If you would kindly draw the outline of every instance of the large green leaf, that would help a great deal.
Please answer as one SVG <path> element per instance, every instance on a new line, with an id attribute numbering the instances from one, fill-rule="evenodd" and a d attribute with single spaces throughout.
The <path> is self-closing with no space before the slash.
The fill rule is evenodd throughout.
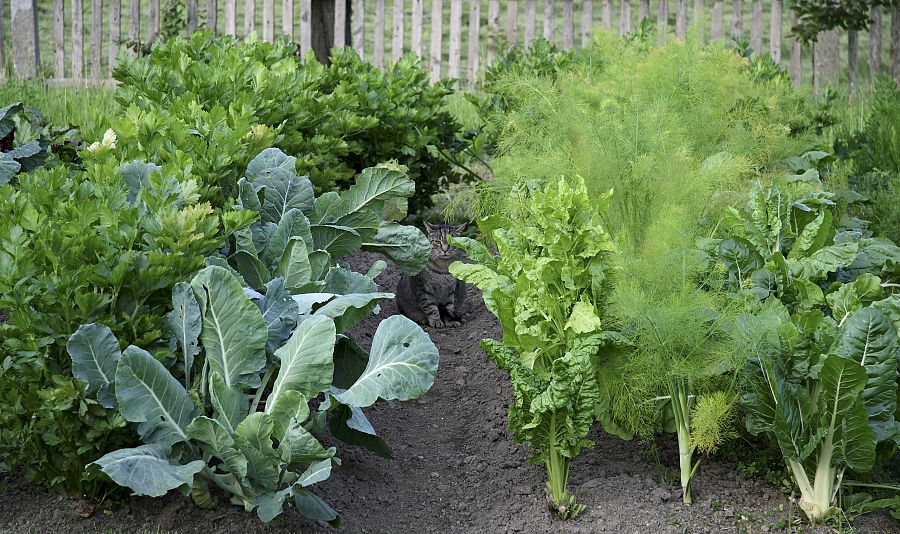
<path id="1" fill-rule="evenodd" d="M 168 314 L 167 323 L 181 348 L 184 360 L 185 388 L 190 389 L 194 358 L 199 352 L 198 342 L 202 323 L 200 308 L 188 283 L 180 282 L 174 287 L 172 296 L 173 310 Z"/>
<path id="2" fill-rule="evenodd" d="M 328 316 L 317 316 L 311 317 L 300 323 L 286 344 L 275 352 L 275 356 L 280 360 L 280 368 L 267 401 L 267 412 L 271 412 L 283 392 L 292 390 L 300 392 L 306 399 L 311 399 L 329 388 L 333 378 L 333 354 L 336 334 L 334 323 Z"/>
<path id="3" fill-rule="evenodd" d="M 134 448 L 118 450 L 107 454 L 95 462 L 113 481 L 122 486 L 130 488 L 137 495 L 144 495 L 152 497 L 159 497 L 164 495 L 170 490 L 185 486 L 191 487 L 194 475 L 200 472 L 207 465 L 201 459 L 182 465 L 170 460 L 170 446 L 165 444 L 148 444 Z"/>
<path id="4" fill-rule="evenodd" d="M 851 265 L 857 256 L 859 249 L 858 244 L 853 242 L 847 242 L 823 247 L 807 257 L 795 260 L 802 268 L 802 274 L 805 278 L 814 279 L 823 277 L 838 270 L 839 268 Z"/>
<path id="5" fill-rule="evenodd" d="M 294 237 L 288 243 L 283 255 L 279 261 L 278 266 L 275 272 L 277 276 L 283 277 L 286 288 L 293 290 L 301 287 L 310 281 L 312 274 L 312 267 L 310 263 L 308 251 L 306 243 L 302 238 Z"/>
<path id="6" fill-rule="evenodd" d="M 818 377 L 822 385 L 819 400 L 821 408 L 819 425 L 833 433 L 832 443 L 835 449 L 835 458 L 833 462 L 844 460 L 851 469 L 863 471 L 870 469 L 875 460 L 875 435 L 870 425 L 864 423 L 865 411 L 861 396 L 866 384 L 866 372 L 862 365 L 850 359 L 836 355 L 828 355 Z"/>
<path id="7" fill-rule="evenodd" d="M 867 307 L 856 312 L 846 321 L 841 338 L 835 350 L 836 354 L 860 364 L 865 370 L 866 376 L 863 398 L 869 422 L 878 441 L 882 441 L 892 438 L 895 432 L 895 413 L 897 406 L 897 390 L 898 362 L 900 350 L 897 334 L 887 317 L 877 310 Z"/>
<path id="8" fill-rule="evenodd" d="M 259 176 L 266 170 L 276 168 L 292 173 L 296 172 L 296 158 L 286 154 L 278 148 L 267 148 L 258 154 L 248 165 L 245 174 L 248 179 L 252 181 Z"/>
<path id="9" fill-rule="evenodd" d="M 314 315 L 322 315 L 332 318 L 335 323 L 336 331 L 340 333 L 345 332 L 369 314 L 380 300 L 391 299 L 395 296 L 391 293 L 354 293 L 335 296 L 322 306 L 316 309 Z"/>
<path id="10" fill-rule="evenodd" d="M 298 305 L 291 297 L 290 293 L 284 288 L 284 279 L 278 277 L 266 284 L 265 296 L 254 301 L 259 307 L 267 326 L 268 332 L 266 349 L 268 353 L 272 354 L 287 341 L 296 325 L 299 310 Z"/>
<path id="11" fill-rule="evenodd" d="M 306 487 L 325 480 L 331 475 L 332 459 L 324 459 L 311 464 L 300 476 L 296 483 L 302 487 Z"/>
<path id="12" fill-rule="evenodd" d="M 72 372 L 75 377 L 86 383 L 85 393 L 89 395 L 96 392 L 98 402 L 105 407 L 112 408 L 116 407 L 115 388 L 114 382 L 117 363 L 121 355 L 118 341 L 108 326 L 93 323 L 80 326 L 76 332 L 71 335 L 67 343 L 67 350 L 72 360 Z"/>
<path id="13" fill-rule="evenodd" d="M 421 271 L 427 262 L 431 249 L 431 245 L 426 236 L 419 229 L 412 227 L 393 223 L 385 225 L 380 228 L 372 241 L 362 243 L 362 250 L 381 253 L 389 258 L 406 274 L 413 275 Z"/>
<path id="14" fill-rule="evenodd" d="M 395 198 L 407 198 L 415 194 L 415 183 L 400 169 L 395 166 L 382 165 L 374 167 L 366 168 L 357 176 L 355 184 L 341 194 L 345 213 L 352 213 L 362 210 L 373 210 L 381 217 L 384 210 L 384 201 Z"/>
<path id="15" fill-rule="evenodd" d="M 167 371 L 163 365 L 144 350 L 134 346 L 129 346 L 122 355 L 116 370 L 116 394 L 119 409 L 125 419 L 131 422 L 139 423 L 138 432 L 145 443 L 171 445 L 188 439 L 186 428 L 198 416 L 198 409 L 190 399 L 184 387 Z"/>
<path id="16" fill-rule="evenodd" d="M 328 414 L 329 429 L 334 437 L 346 443 L 363 447 L 385 458 L 394 458 L 391 449 L 383 439 L 379 437 L 361 409 L 356 407 L 338 404 L 336 408 Z"/>
<path id="17" fill-rule="evenodd" d="M 359 234 L 355 229 L 346 226 L 327 224 L 314 224 L 310 226 L 315 249 L 325 251 L 329 254 L 331 258 L 339 258 L 356 251 L 362 246 L 362 240 Z"/>
<path id="18" fill-rule="evenodd" d="M 415 323 L 403 316 L 397 315 L 382 321 L 373 337 L 369 360 L 366 369 L 356 382 L 347 390 L 334 395 L 341 403 L 359 407 L 369 406 L 380 398 L 387 400 L 407 400 L 418 397 L 425 393 L 433 383 L 439 360 L 438 351 L 425 332 Z"/>
<path id="19" fill-rule="evenodd" d="M 266 245 L 261 254 L 261 258 L 265 264 L 274 268 L 285 254 L 288 244 L 292 238 L 301 238 L 308 248 L 313 246 L 312 235 L 310 229 L 310 223 L 303 213 L 296 209 L 291 209 L 284 214 L 266 241 Z"/>
<path id="20" fill-rule="evenodd" d="M 187 434 L 194 440 L 205 445 L 205 450 L 222 461 L 228 472 L 241 479 L 247 475 L 247 460 L 235 447 L 234 440 L 228 430 L 217 421 L 201 415 L 187 427 Z"/>
<path id="21" fill-rule="evenodd" d="M 304 213 L 310 212 L 314 204 L 314 194 L 312 185 L 308 178 L 298 176 L 281 168 L 270 168 L 263 171 L 251 181 L 256 189 L 265 188 L 262 208 L 260 216 L 262 222 L 278 223 L 286 213 L 292 209 L 296 209 Z"/>
<path id="22" fill-rule="evenodd" d="M 340 525 L 340 518 L 337 512 L 321 498 L 306 489 L 299 488 L 294 490 L 294 503 L 298 511 L 303 515 L 311 519 L 328 522 L 331 526 L 336 527 Z"/>
<path id="23" fill-rule="evenodd" d="M 5 153 L 0 153 L 0 186 L 10 183 L 15 175 L 19 172 L 21 165 Z"/>
<path id="24" fill-rule="evenodd" d="M 238 280 L 222 267 L 212 266 L 200 271 L 191 282 L 203 316 L 201 338 L 211 370 L 220 374 L 229 388 L 240 385 L 255 387 L 259 385 L 259 373 L 266 363 L 265 349 L 268 330 L 259 308 L 247 298 Z"/>
<path id="25" fill-rule="evenodd" d="M 250 409 L 250 398 L 245 394 L 240 386 L 228 387 L 219 372 L 209 371 L 209 396 L 216 420 L 222 423 L 227 429 L 232 430 L 246 417 Z"/>
<path id="26" fill-rule="evenodd" d="M 298 421 L 292 420 L 286 429 L 283 438 L 279 444 L 278 451 L 282 460 L 290 465 L 307 464 L 324 459 L 333 457 L 335 453 L 335 447 L 325 449 Z"/>

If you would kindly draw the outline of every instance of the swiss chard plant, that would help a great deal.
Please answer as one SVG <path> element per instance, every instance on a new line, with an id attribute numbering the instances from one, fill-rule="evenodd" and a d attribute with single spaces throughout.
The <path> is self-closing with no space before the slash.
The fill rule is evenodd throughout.
<path id="1" fill-rule="evenodd" d="M 334 465 L 339 464 L 335 447 L 325 447 L 313 434 L 329 425 L 337 438 L 389 454 L 389 450 L 374 433 L 362 410 L 379 400 L 408 400 L 424 394 L 432 385 L 438 362 L 438 351 L 421 328 L 402 316 L 393 316 L 378 325 L 368 354 L 345 334 L 354 321 L 348 311 L 360 297 L 372 301 L 391 294 L 360 295 L 288 294 L 281 276 L 268 284 L 265 296 L 244 288 L 238 278 L 226 268 L 214 265 L 201 270 L 190 282 L 174 287 L 169 325 L 180 358 L 174 374 L 148 352 L 133 345 L 120 352 L 119 344 L 108 328 L 95 324 L 84 325 L 68 340 L 74 373 L 104 406 L 115 407 L 128 422 L 134 423 L 144 445 L 111 452 L 94 462 L 114 481 L 139 495 L 160 496 L 175 488 L 190 494 L 199 506 L 213 506 L 212 485 L 225 492 L 232 501 L 268 522 L 283 512 L 284 503 L 291 503 L 306 517 L 337 524 L 339 514 L 309 488 L 329 476 Z"/>
<path id="2" fill-rule="evenodd" d="M 593 445 L 586 437 L 592 426 L 602 396 L 596 378 L 600 347 L 616 339 L 616 334 L 605 330 L 602 318 L 612 265 L 609 257 L 616 247 L 600 223 L 599 213 L 611 193 L 590 199 L 582 179 L 569 181 L 562 179 L 540 191 L 531 191 L 523 184 L 508 200 L 522 205 L 522 218 L 502 223 L 492 232 L 500 255 L 495 256 L 479 242 L 464 238 L 453 240 L 476 264 L 453 263 L 450 272 L 481 289 L 486 307 L 498 318 L 503 330 L 502 340 L 484 340 L 481 345 L 490 358 L 509 374 L 516 398 L 509 409 L 509 427 L 516 441 L 527 443 L 531 449 L 530 461 L 547 468 L 547 506 L 563 518 L 576 517 L 583 509 L 566 487 L 571 462 L 583 448 Z"/>
<path id="3" fill-rule="evenodd" d="M 836 497 L 846 471 L 867 472 L 879 456 L 890 457 L 900 442 L 900 427 L 896 419 L 898 384 L 898 327 L 900 323 L 900 300 L 896 292 L 900 261 L 900 249 L 889 240 L 867 237 L 857 229 L 834 230 L 830 193 L 818 191 L 794 193 L 789 186 L 755 187 L 747 211 L 733 210 L 727 224 L 733 236 L 708 246 L 732 289 L 761 302 L 762 312 L 742 316 L 734 329 L 743 351 L 751 358 L 745 373 L 747 386 L 741 400 L 749 412 L 746 423 L 752 433 L 769 433 L 777 442 L 801 494 L 800 505 L 811 521 L 818 521 L 836 512 Z"/>

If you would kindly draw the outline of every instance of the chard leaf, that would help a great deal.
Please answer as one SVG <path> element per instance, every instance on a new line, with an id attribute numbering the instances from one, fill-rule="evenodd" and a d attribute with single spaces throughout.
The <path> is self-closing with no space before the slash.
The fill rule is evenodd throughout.
<path id="1" fill-rule="evenodd" d="M 497 266 L 497 259 L 487 248 L 484 244 L 479 241 L 465 237 L 456 237 L 450 236 L 450 243 L 463 250 L 468 258 L 489 269 L 495 270 Z"/>
<path id="2" fill-rule="evenodd" d="M 242 386 L 255 387 L 259 385 L 259 373 L 266 362 L 265 349 L 268 331 L 260 310 L 247 298 L 239 282 L 227 270 L 212 265 L 200 271 L 191 282 L 203 316 L 201 338 L 211 370 L 221 375 L 227 387 Z"/>
<path id="3" fill-rule="evenodd" d="M 381 226 L 372 241 L 361 244 L 363 250 L 382 253 L 390 259 L 407 275 L 413 275 L 421 271 L 427 262 L 431 249 L 430 243 L 425 235 L 419 229 L 412 227 L 393 223 Z"/>
<path id="4" fill-rule="evenodd" d="M 837 271 L 839 268 L 851 265 L 855 259 L 859 251 L 858 244 L 854 242 L 847 242 L 823 247 L 807 257 L 796 260 L 802 268 L 802 276 L 809 279 L 816 279 L 824 277 L 830 273 Z"/>
<path id="5" fill-rule="evenodd" d="M 129 346 L 122 355 L 116 370 L 116 394 L 119 410 L 125 419 L 131 422 L 139 423 L 138 432 L 146 444 L 161 444 L 166 446 L 189 440 L 186 431 L 188 426 L 198 415 L 198 410 L 189 397 L 183 386 L 167 371 L 163 365 L 144 350 L 134 346 Z"/>
<path id="6" fill-rule="evenodd" d="M 164 495 L 170 490 L 184 486 L 191 487 L 194 475 L 200 472 L 207 465 L 201 459 L 182 465 L 170 460 L 170 446 L 166 444 L 148 444 L 134 448 L 118 450 L 107 454 L 95 462 L 112 480 L 121 486 L 128 487 L 137 495 L 144 495 L 152 497 L 159 497 Z"/>
<path id="7" fill-rule="evenodd" d="M 591 304 L 584 302 L 577 302 L 574 306 L 570 316 L 565 325 L 563 330 L 570 330 L 576 334 L 585 334 L 595 332 L 602 330 L 602 325 L 600 320 Z"/>
<path id="8" fill-rule="evenodd" d="M 167 323 L 182 350 L 184 360 L 185 382 L 185 388 L 190 390 L 194 358 L 199 352 L 198 342 L 202 323 L 200 309 L 189 284 L 180 281 L 173 289 L 173 310 L 168 314 Z"/>
<path id="9" fill-rule="evenodd" d="M 286 391 L 297 391 L 310 400 L 329 388 L 333 378 L 333 354 L 336 334 L 334 322 L 328 317 L 316 315 L 309 318 L 300 324 L 286 344 L 275 352 L 275 356 L 280 360 L 280 367 L 267 402 L 267 412 L 271 413 L 281 394 Z"/>
<path id="10" fill-rule="evenodd" d="M 900 359 L 900 343 L 893 327 L 885 315 L 869 306 L 854 313 L 846 322 L 842 336 L 835 350 L 835 354 L 860 364 L 865 370 L 866 377 L 863 397 L 869 424 L 874 432 L 875 438 L 879 442 L 891 439 L 896 431 L 895 413 L 897 408 L 898 359 Z"/>
<path id="11" fill-rule="evenodd" d="M 118 340 L 107 326 L 99 324 L 92 323 L 80 326 L 76 332 L 71 335 L 67 343 L 67 350 L 72 360 L 72 371 L 74 376 L 86 384 L 84 393 L 89 395 L 95 392 L 99 403 L 106 408 L 116 408 L 115 387 L 114 382 L 117 364 L 121 356 Z"/>
<path id="12" fill-rule="evenodd" d="M 865 421 L 865 408 L 860 396 L 866 386 L 866 371 L 860 364 L 848 358 L 836 355 L 828 355 L 818 377 L 823 387 L 820 394 L 821 416 L 820 425 L 833 434 L 832 443 L 834 450 L 832 465 L 841 460 L 853 469 L 863 471 L 871 468 L 875 458 L 875 436 L 872 428 Z"/>
<path id="13" fill-rule="evenodd" d="M 360 407 L 369 406 L 380 398 L 387 400 L 408 400 L 423 395 L 433 384 L 439 358 L 437 349 L 423 330 L 412 321 L 403 316 L 395 315 L 381 322 L 373 337 L 369 360 L 366 369 L 356 382 L 347 390 L 334 396 L 343 404 Z"/>

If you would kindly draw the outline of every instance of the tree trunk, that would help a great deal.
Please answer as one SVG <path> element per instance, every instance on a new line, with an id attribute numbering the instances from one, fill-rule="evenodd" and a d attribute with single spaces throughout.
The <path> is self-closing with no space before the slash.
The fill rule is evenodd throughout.
<path id="1" fill-rule="evenodd" d="M 334 0 L 312 0 L 311 27 L 312 48 L 318 61 L 328 65 L 330 52 L 334 44 Z M 351 30 L 351 0 L 346 0 L 346 23 L 344 28 L 345 36 L 344 42 L 350 42 Z"/>
<path id="2" fill-rule="evenodd" d="M 837 29 L 832 29 L 818 34 L 813 51 L 814 71 L 814 91 L 818 94 L 823 89 L 828 86 L 833 86 L 837 83 L 840 70 L 839 53 L 839 34 Z"/>
<path id="3" fill-rule="evenodd" d="M 733 37 L 739 39 L 743 37 L 743 11 L 742 0 L 734 0 L 732 18 L 732 28 L 731 32 Z"/>
<path id="4" fill-rule="evenodd" d="M 783 10 L 781 0 L 773 0 L 771 5 L 770 34 L 770 52 L 772 59 L 775 63 L 781 63 L 782 22 Z"/>

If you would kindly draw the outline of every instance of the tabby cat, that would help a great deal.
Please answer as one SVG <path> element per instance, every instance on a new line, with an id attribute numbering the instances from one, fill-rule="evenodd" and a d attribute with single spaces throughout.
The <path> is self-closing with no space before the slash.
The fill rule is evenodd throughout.
<path id="1" fill-rule="evenodd" d="M 430 224 L 426 222 L 425 226 L 432 249 L 425 269 L 415 276 L 402 275 L 396 290 L 396 301 L 401 312 L 418 323 L 440 328 L 457 326 L 461 324 L 466 291 L 465 283 L 456 279 L 448 270 L 450 264 L 464 258 L 462 251 L 449 244 L 449 236 L 459 236 L 467 228 L 465 223 L 459 226 Z"/>

